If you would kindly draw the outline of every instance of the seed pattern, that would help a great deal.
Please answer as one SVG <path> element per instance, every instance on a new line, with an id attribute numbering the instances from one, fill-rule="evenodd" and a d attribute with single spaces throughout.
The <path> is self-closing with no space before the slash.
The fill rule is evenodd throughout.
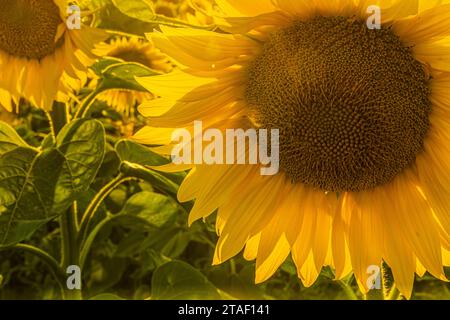
<path id="1" fill-rule="evenodd" d="M 57 27 L 62 21 L 59 14 L 59 9 L 52 0 L 0 0 L 0 49 L 13 56 L 31 59 L 41 59 L 53 53 L 59 44 L 55 39 L 57 32 Z"/>
<path id="2" fill-rule="evenodd" d="M 280 166 L 293 183 L 302 183 L 327 191 L 363 191 L 387 183 L 413 163 L 418 153 L 423 150 L 423 142 L 430 126 L 429 117 L 431 110 L 429 81 L 422 65 L 414 59 L 410 48 L 405 47 L 397 36 L 387 27 L 377 30 L 369 30 L 363 21 L 341 17 L 317 17 L 305 22 L 299 21 L 273 34 L 265 44 L 261 53 L 249 67 L 246 99 L 258 125 L 270 129 L 276 128 L 280 130 Z"/>

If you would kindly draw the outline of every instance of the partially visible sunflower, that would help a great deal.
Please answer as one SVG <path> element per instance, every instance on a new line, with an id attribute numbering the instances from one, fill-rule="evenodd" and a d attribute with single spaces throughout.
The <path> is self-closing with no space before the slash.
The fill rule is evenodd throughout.
<path id="1" fill-rule="evenodd" d="M 213 11 L 213 0 L 153 0 L 154 5 L 154 9 L 157 14 L 161 14 L 168 17 L 180 19 L 194 25 L 210 25 L 214 23 L 214 20 L 211 14 Z"/>
<path id="2" fill-rule="evenodd" d="M 229 33 L 164 27 L 152 36 L 156 45 L 185 68 L 181 71 L 159 77 L 141 78 L 140 83 L 163 98 L 145 104 L 139 109 L 154 125 L 138 132 L 134 138 L 145 145 L 166 144 L 159 152 L 171 154 L 171 133 L 177 128 L 191 128 L 195 120 L 203 120 L 203 128 L 232 129 L 260 128 L 280 130 L 280 174 L 270 177 L 260 175 L 260 167 L 253 165 L 227 165 L 167 166 L 159 170 L 175 171 L 193 168 L 179 189 L 179 201 L 196 201 L 189 218 L 190 224 L 217 211 L 217 231 L 220 236 L 214 259 L 215 265 L 228 260 L 245 248 L 244 255 L 249 260 L 256 259 L 256 282 L 268 280 L 291 253 L 304 286 L 313 285 L 324 265 L 333 267 L 338 280 L 353 271 L 361 291 L 369 292 L 369 267 L 385 262 L 391 267 L 397 287 L 406 298 L 411 296 L 415 275 L 423 276 L 426 271 L 445 281 L 443 266 L 450 264 L 450 5 L 448 0 L 423 1 L 404 0 L 386 1 L 364 0 L 216 0 L 221 10 L 221 29 Z M 370 30 L 366 24 L 368 7 L 373 4 L 380 6 L 382 14 L 382 28 Z"/>
<path id="3" fill-rule="evenodd" d="M 81 30 L 72 30 L 68 28 L 66 22 L 67 10 L 69 1 L 63 0 L 0 0 L 0 88 L 6 90 L 15 101 L 22 97 L 28 100 L 33 104 L 43 109 L 50 110 L 54 100 L 64 101 L 70 93 L 72 87 L 76 87 L 79 83 L 79 79 L 83 80 L 86 76 L 87 66 L 93 63 L 95 57 L 91 52 L 95 44 L 105 39 L 105 32 L 82 25 Z"/>
<path id="4" fill-rule="evenodd" d="M 172 70 L 173 66 L 168 57 L 155 48 L 151 42 L 134 37 L 129 38 L 125 37 L 120 37 L 110 41 L 109 43 L 102 43 L 93 51 L 100 56 L 117 58 L 127 62 L 132 62 L 139 63 L 158 72 L 166 73 Z M 155 97 L 150 93 L 145 93 L 121 89 L 109 90 L 99 95 L 98 99 L 105 102 L 110 106 L 127 116 L 133 115 L 136 105 L 142 103 L 145 99 L 149 100 Z M 89 86 L 96 86 L 98 80 L 94 79 Z"/>

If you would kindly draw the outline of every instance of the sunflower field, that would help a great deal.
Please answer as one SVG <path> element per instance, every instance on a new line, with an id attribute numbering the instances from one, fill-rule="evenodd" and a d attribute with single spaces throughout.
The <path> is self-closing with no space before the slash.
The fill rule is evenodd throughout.
<path id="1" fill-rule="evenodd" d="M 450 300 L 450 48 L 450 0 L 0 0 L 0 300 Z"/>

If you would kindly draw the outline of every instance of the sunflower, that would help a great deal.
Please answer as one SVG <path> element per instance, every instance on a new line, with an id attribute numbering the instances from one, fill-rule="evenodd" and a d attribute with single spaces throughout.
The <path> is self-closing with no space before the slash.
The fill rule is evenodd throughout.
<path id="1" fill-rule="evenodd" d="M 299 277 L 305 286 L 313 285 L 324 266 L 330 266 L 339 280 L 353 272 L 363 293 L 370 291 L 370 268 L 385 263 L 391 268 L 397 287 L 406 298 L 411 297 L 415 274 L 422 276 L 427 272 L 445 281 L 444 267 L 450 264 L 450 8 L 449 1 L 297 0 L 216 0 L 221 12 L 221 32 L 163 27 L 161 32 L 152 35 L 155 44 L 184 67 L 178 72 L 159 77 L 143 78 L 139 82 L 163 98 L 144 104 L 139 110 L 150 119 L 153 127 L 145 127 L 134 136 L 137 141 L 150 145 L 167 145 L 156 150 L 169 155 L 172 148 L 171 133 L 178 128 L 192 129 L 194 120 L 202 120 L 205 128 L 225 129 L 230 128 L 280 129 L 280 173 L 274 176 L 260 176 L 259 165 L 225 165 L 165 166 L 160 171 L 191 170 L 179 190 L 179 201 L 196 200 L 190 216 L 190 224 L 217 211 L 217 231 L 219 236 L 213 264 L 223 263 L 243 250 L 245 259 L 256 260 L 256 282 L 260 283 L 270 278 L 290 254 L 295 263 Z M 381 9 L 381 24 L 373 29 L 368 26 L 371 4 Z"/>
<path id="2" fill-rule="evenodd" d="M 166 73 L 172 70 L 173 66 L 168 57 L 155 48 L 151 42 L 145 41 L 137 37 L 120 37 L 111 40 L 109 43 L 102 43 L 93 51 L 100 56 L 104 56 L 120 59 L 126 62 L 133 62 L 141 64 L 156 71 Z M 141 103 L 146 99 L 153 99 L 152 93 L 144 93 L 121 89 L 116 90 L 109 90 L 99 95 L 98 99 L 105 102 L 110 106 L 127 116 L 133 115 L 136 104 Z M 95 80 L 90 83 L 90 87 L 96 87 L 97 81 Z"/>
<path id="3" fill-rule="evenodd" d="M 212 13 L 213 9 L 213 0 L 153 0 L 154 5 L 154 9 L 157 14 L 161 14 L 170 18 L 176 18 L 185 21 L 194 25 L 210 25 L 214 23 L 214 21 L 210 14 Z"/>
<path id="4" fill-rule="evenodd" d="M 68 0 L 0 0 L 0 67 L 2 71 L 0 75 L 0 87 L 7 91 L 16 100 L 22 97 L 28 100 L 33 104 L 43 109 L 50 110 L 54 100 L 64 100 L 70 93 L 72 87 L 76 87 L 79 83 L 78 79 L 85 79 L 86 67 L 93 62 L 95 57 L 91 52 L 95 43 L 104 39 L 104 32 L 83 25 L 80 30 L 70 29 L 66 23 Z"/>

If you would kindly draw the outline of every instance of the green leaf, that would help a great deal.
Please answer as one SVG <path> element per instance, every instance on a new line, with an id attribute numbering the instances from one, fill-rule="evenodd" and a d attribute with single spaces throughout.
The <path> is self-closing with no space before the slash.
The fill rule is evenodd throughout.
<path id="1" fill-rule="evenodd" d="M 112 0 L 113 4 L 124 14 L 130 17 L 146 22 L 148 22 L 154 19 L 155 15 L 152 4 L 148 1 L 144 0 Z"/>
<path id="2" fill-rule="evenodd" d="M 50 134 L 48 134 L 43 140 L 41 144 L 41 150 L 45 150 L 54 147 L 55 143 L 54 135 Z"/>
<path id="3" fill-rule="evenodd" d="M 45 214 L 42 214 L 39 196 L 32 197 L 25 203 L 26 207 L 22 207 L 23 202 L 22 197 L 23 194 L 36 194 L 37 192 L 30 177 L 33 162 L 38 152 L 29 148 L 19 147 L 0 155 L 0 207 L 3 207 L 5 211 L 0 214 L 0 246 L 17 243 L 26 238 L 35 230 L 45 223 L 47 218 Z M 27 212 L 24 210 L 31 210 Z"/>
<path id="4" fill-rule="evenodd" d="M 158 154 L 154 153 L 151 149 L 147 147 L 128 140 L 120 140 L 115 147 L 117 153 L 119 157 L 122 162 L 127 162 L 137 164 L 144 166 L 151 166 L 155 167 L 165 165 L 171 162 L 170 160 Z M 179 185 L 181 184 L 186 175 L 185 173 L 173 173 L 169 174 L 165 173 L 158 173 L 152 176 L 152 181 L 148 182 L 155 182 L 155 180 L 158 180 L 157 184 L 164 182 L 158 178 L 163 177 L 163 181 L 165 179 L 169 179 Z M 173 190 L 170 186 L 170 190 L 173 191 Z"/>
<path id="5" fill-rule="evenodd" d="M 27 144 L 17 133 L 14 129 L 7 124 L 7 123 L 0 121 L 0 155 L 12 149 L 14 149 L 18 147 L 19 146 L 33 148 Z"/>
<path id="6" fill-rule="evenodd" d="M 105 144 L 104 130 L 100 122 L 93 120 L 77 120 L 64 127 L 56 139 L 55 145 L 40 152 L 28 147 L 19 146 L 0 155 L 0 207 L 6 208 L 0 215 L 0 246 L 9 246 L 27 239 L 43 224 L 56 217 L 66 210 L 83 192 L 87 190 L 94 179 L 103 159 Z"/>
<path id="7" fill-rule="evenodd" d="M 96 175 L 102 163 L 105 152 L 105 134 L 103 126 L 99 121 L 93 120 L 77 120 L 62 129 L 57 138 L 56 148 L 52 152 L 59 155 L 59 159 L 61 166 L 61 171 L 57 178 L 55 192 L 54 211 L 59 213 L 67 209 L 73 201 L 77 199 L 81 193 L 88 190 Z"/>
<path id="8" fill-rule="evenodd" d="M 175 198 L 178 192 L 179 187 L 179 183 L 177 183 L 167 177 L 167 173 L 166 175 L 150 169 L 138 164 L 130 163 L 126 161 L 120 165 L 120 170 L 123 175 L 127 177 L 137 178 L 145 181 L 151 184 L 155 188 Z"/>
<path id="9" fill-rule="evenodd" d="M 125 89 L 143 92 L 147 92 L 147 90 L 143 87 L 136 81 L 135 77 L 146 77 L 159 75 L 161 74 L 141 64 L 132 62 L 127 62 L 123 63 L 113 64 L 105 68 L 102 73 L 103 78 L 99 85 L 99 87 L 97 90 L 105 91 L 111 89 Z"/>
<path id="10" fill-rule="evenodd" d="M 184 232 L 180 233 L 180 232 L 173 237 L 169 240 L 161 251 L 161 253 L 165 255 L 166 256 L 173 258 L 178 258 L 186 249 L 190 242 L 192 238 L 191 234 L 188 232 Z"/>
<path id="11" fill-rule="evenodd" d="M 202 299 L 217 300 L 222 299 L 217 289 L 208 280 L 203 274 L 188 264 L 180 261 L 173 261 L 165 264 L 156 269 L 152 278 L 152 300 L 182 300 L 186 299 L 191 300 Z"/>
<path id="12" fill-rule="evenodd" d="M 113 65 L 117 65 L 118 64 L 123 63 L 123 61 L 117 58 L 111 57 L 106 57 L 108 58 L 103 58 L 99 60 L 91 66 L 91 69 L 95 72 L 97 76 L 101 77 L 103 76 L 103 72 L 109 67 Z"/>
<path id="13" fill-rule="evenodd" d="M 158 166 L 165 165 L 170 163 L 169 159 L 161 156 L 151 151 L 149 148 L 129 140 L 124 139 L 117 142 L 115 148 L 118 155 L 121 161 L 126 161 L 146 166 Z"/>
<path id="14" fill-rule="evenodd" d="M 152 4 L 150 0 L 92 0 L 88 1 L 84 1 L 83 5 L 90 11 L 94 12 L 93 25 L 101 29 L 105 29 L 128 34 L 133 34 L 143 36 L 147 33 L 151 32 L 160 25 L 165 25 L 173 27 L 187 27 L 210 30 L 216 29 L 215 25 L 206 26 L 192 25 L 184 21 L 174 18 L 170 18 L 160 14 L 156 14 L 152 8 Z"/>
<path id="15" fill-rule="evenodd" d="M 138 254 L 143 251 L 142 244 L 148 236 L 149 236 L 147 232 L 137 232 L 134 230 L 121 240 L 118 245 L 113 256 L 119 258 L 124 258 L 131 257 Z M 117 223 L 117 218 L 116 221 Z"/>
<path id="16" fill-rule="evenodd" d="M 173 199 L 163 195 L 151 192 L 144 191 L 136 194 L 129 199 L 126 203 L 120 214 L 128 218 L 134 218 L 134 223 L 141 228 L 146 225 L 152 228 L 161 228 L 175 221 L 180 209 L 177 203 Z"/>
<path id="17" fill-rule="evenodd" d="M 103 29 L 117 31 L 121 33 L 143 36 L 147 33 L 153 31 L 155 24 L 136 19 L 127 15 L 121 11 L 113 4 L 111 0 L 90 0 L 85 2 L 87 11 L 90 11 L 94 12 L 92 24 L 96 27 Z"/>
<path id="18" fill-rule="evenodd" d="M 104 255 L 102 254 L 97 254 L 95 259 L 90 260 L 90 266 L 89 268 L 91 272 L 86 280 L 86 287 L 89 288 L 89 293 L 93 296 L 101 294 L 112 290 L 112 288 L 122 280 L 127 270 L 127 260 L 122 258 L 112 258 L 108 256 L 109 254 Z"/>

